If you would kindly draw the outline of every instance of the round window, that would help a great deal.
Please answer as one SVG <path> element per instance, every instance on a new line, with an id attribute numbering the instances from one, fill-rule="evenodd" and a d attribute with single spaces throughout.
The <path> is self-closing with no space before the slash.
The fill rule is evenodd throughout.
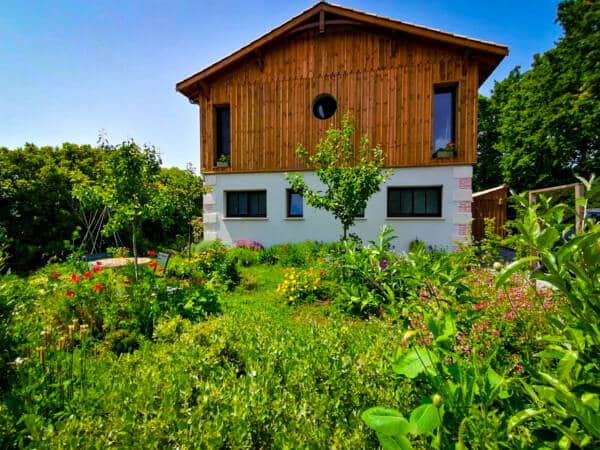
<path id="1" fill-rule="evenodd" d="M 330 118 L 336 112 L 337 106 L 337 102 L 335 98 L 330 94 L 325 93 L 319 95 L 314 99 L 312 107 L 312 111 L 314 116 L 319 119 L 324 120 Z"/>

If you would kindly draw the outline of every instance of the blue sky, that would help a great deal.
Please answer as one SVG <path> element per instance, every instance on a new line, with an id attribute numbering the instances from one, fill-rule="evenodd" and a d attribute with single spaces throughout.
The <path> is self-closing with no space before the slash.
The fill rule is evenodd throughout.
<path id="1" fill-rule="evenodd" d="M 163 0 L 2 0 L 0 7 L 0 146 L 15 148 L 29 142 L 39 145 L 59 145 L 63 142 L 95 144 L 101 132 L 114 144 L 133 137 L 139 143 L 150 143 L 159 149 L 165 166 L 199 165 L 199 132 L 197 108 L 174 90 L 175 83 L 222 58 L 313 5 L 315 1 Z M 333 2 L 357 9 L 455 33 L 508 45 L 511 53 L 479 91 L 488 96 L 495 80 L 502 80 L 516 64 L 528 69 L 535 53 L 541 53 L 552 47 L 561 34 L 561 28 L 554 23 L 558 0 L 481 1 L 463 0 L 396 1 L 340 0 Z"/>

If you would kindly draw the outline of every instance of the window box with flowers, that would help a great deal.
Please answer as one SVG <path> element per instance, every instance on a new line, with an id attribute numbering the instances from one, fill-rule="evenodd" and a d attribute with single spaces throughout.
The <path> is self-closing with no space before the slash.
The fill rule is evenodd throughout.
<path id="1" fill-rule="evenodd" d="M 226 155 L 221 155 L 218 159 L 216 163 L 218 168 L 227 167 L 231 166 L 230 165 L 230 160 L 228 156 Z"/>
<path id="2" fill-rule="evenodd" d="M 435 151 L 434 156 L 437 158 L 452 158 L 456 156 L 457 148 L 455 143 L 451 142 L 449 142 L 445 147 L 439 148 Z"/>

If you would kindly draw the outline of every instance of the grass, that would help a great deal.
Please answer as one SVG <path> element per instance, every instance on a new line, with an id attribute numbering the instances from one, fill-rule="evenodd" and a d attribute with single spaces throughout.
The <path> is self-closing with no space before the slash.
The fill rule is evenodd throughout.
<path id="1" fill-rule="evenodd" d="M 282 267 L 258 265 L 242 269 L 243 280 L 240 287 L 222 297 L 222 313 L 196 324 L 178 317 L 160 320 L 155 330 L 155 341 L 146 343 L 135 352 L 118 356 L 110 352 L 98 351 L 86 361 L 86 390 L 76 389 L 72 400 L 62 407 L 50 404 L 52 396 L 59 389 L 46 375 L 35 388 L 28 384 L 30 404 L 27 413 L 26 429 L 20 438 L 23 446 L 59 448 L 87 447 L 152 448 L 370 448 L 378 446 L 375 437 L 360 418 L 360 412 L 371 406 L 385 404 L 409 411 L 420 399 L 411 394 L 408 384 L 398 385 L 385 358 L 400 340 L 401 331 L 382 320 L 364 321 L 345 317 L 326 302 L 290 307 L 275 292 L 284 275 Z M 39 391 L 46 392 L 46 405 L 34 405 Z M 77 376 L 79 354 L 75 354 Z"/>

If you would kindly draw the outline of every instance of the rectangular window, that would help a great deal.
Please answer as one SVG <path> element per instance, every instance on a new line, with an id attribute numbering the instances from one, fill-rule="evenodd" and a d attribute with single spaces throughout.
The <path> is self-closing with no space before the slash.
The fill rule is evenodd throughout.
<path id="1" fill-rule="evenodd" d="M 433 187 L 392 187 L 388 188 L 387 217 L 442 217 L 441 205 L 442 186 L 435 186 Z"/>
<path id="2" fill-rule="evenodd" d="M 216 156 L 217 160 L 222 157 L 230 158 L 231 151 L 230 147 L 231 147 L 230 105 L 223 105 L 221 106 L 216 106 L 214 110 L 215 114 L 216 136 Z"/>
<path id="3" fill-rule="evenodd" d="M 365 218 L 365 210 L 364 208 L 362 209 L 357 213 L 355 217 L 358 218 Z"/>
<path id="4" fill-rule="evenodd" d="M 434 87 L 433 122 L 433 152 L 445 148 L 448 143 L 455 143 L 456 113 L 456 86 L 445 86 L 443 87 Z"/>
<path id="5" fill-rule="evenodd" d="M 287 189 L 287 217 L 295 218 L 299 218 L 303 217 L 303 199 L 302 195 L 296 192 L 291 189 Z"/>
<path id="6" fill-rule="evenodd" d="M 226 192 L 226 217 L 266 217 L 266 191 L 230 191 Z"/>

